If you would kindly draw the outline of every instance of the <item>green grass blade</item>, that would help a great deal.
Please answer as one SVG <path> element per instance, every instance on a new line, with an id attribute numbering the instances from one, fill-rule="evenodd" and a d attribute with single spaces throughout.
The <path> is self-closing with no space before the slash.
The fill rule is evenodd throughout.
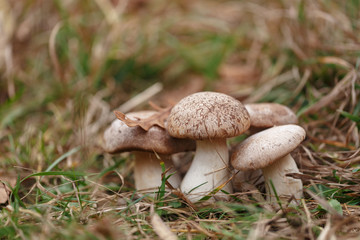
<path id="1" fill-rule="evenodd" d="M 54 161 L 45 171 L 45 172 L 49 172 L 50 171 L 63 160 L 75 153 L 79 151 L 82 148 L 79 146 L 77 147 L 76 147 L 67 152 Z"/>
<path id="2" fill-rule="evenodd" d="M 22 182 L 29 178 L 37 176 L 62 176 L 77 177 L 81 177 L 86 176 L 86 174 L 81 172 L 69 172 L 57 171 L 53 171 L 51 172 L 42 172 L 36 173 L 29 175 L 21 180 L 21 182 Z"/>

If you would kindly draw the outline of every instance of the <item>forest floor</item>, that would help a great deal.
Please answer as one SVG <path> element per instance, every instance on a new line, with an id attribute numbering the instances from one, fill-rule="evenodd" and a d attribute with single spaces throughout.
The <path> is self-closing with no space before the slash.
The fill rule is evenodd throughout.
<path id="1" fill-rule="evenodd" d="M 211 1 L 196 1 L 98 0 L 88 1 L 42 0 L 12 1 L 0 0 L 0 149 L 1 179 L 4 184 L 0 190 L 2 209 L 0 213 L 0 239 L 177 239 L 353 239 L 358 238 L 360 230 L 360 145 L 359 141 L 360 117 L 360 0 L 310 1 L 299 0 Z M 260 189 L 253 185 L 250 190 L 234 193 L 231 201 L 202 202 L 191 205 L 171 192 L 160 192 L 155 198 L 137 193 L 134 186 L 132 154 L 110 155 L 103 150 L 103 132 L 115 118 L 114 109 L 126 112 L 151 108 L 149 100 L 164 108 L 194 92 L 207 90 L 226 93 L 245 103 L 274 102 L 288 106 L 298 115 L 299 123 L 306 131 L 307 137 L 293 154 L 302 174 L 295 176 L 304 182 L 304 197 L 297 206 L 284 205 L 278 212 L 269 208 Z M 229 139 L 229 145 L 236 145 L 244 137 Z"/>

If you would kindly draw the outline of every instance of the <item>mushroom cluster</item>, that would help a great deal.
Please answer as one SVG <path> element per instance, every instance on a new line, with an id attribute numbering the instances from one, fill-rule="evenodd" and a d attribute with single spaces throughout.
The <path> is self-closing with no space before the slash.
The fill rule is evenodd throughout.
<path id="1" fill-rule="evenodd" d="M 135 164 L 134 175 L 135 185 L 138 190 L 150 189 L 155 190 L 161 183 L 161 168 L 158 160 L 164 161 L 167 167 L 173 166 L 169 155 L 180 152 L 196 151 L 190 166 L 182 180 L 178 172 L 173 172 L 169 181 L 174 188 L 178 187 L 191 202 L 196 202 L 203 199 L 224 200 L 229 199 L 229 193 L 233 192 L 231 177 L 235 169 L 240 172 L 241 179 L 240 183 L 253 174 L 264 178 L 268 202 L 274 203 L 276 194 L 281 199 L 291 197 L 302 198 L 302 184 L 301 180 L 290 177 L 288 173 L 300 173 L 290 153 L 305 139 L 305 130 L 297 125 L 297 117 L 290 109 L 283 105 L 272 103 L 265 103 L 243 104 L 236 99 L 225 94 L 214 92 L 199 92 L 190 95 L 179 101 L 172 109 L 166 121 L 165 129 L 154 125 L 147 131 L 137 127 L 128 127 L 123 121 L 115 120 L 105 132 L 105 150 L 112 153 L 132 151 L 135 157 Z M 227 143 L 227 138 L 238 136 L 246 132 L 251 135 L 233 148 L 230 152 Z M 126 114 L 126 118 L 143 119 L 155 113 L 150 111 Z"/>

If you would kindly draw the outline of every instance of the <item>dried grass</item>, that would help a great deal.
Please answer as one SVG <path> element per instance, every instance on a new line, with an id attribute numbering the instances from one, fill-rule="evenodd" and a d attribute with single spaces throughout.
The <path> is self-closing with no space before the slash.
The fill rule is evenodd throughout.
<path id="1" fill-rule="evenodd" d="M 85 177 L 73 178 L 66 175 L 44 176 L 26 180 L 13 189 L 12 204 L 5 207 L 0 214 L 2 229 L 15 238 L 27 239 L 35 236 L 44 239 L 94 235 L 100 239 L 171 238 L 257 239 L 354 239 L 359 235 L 360 201 L 359 177 L 360 145 L 359 130 L 360 94 L 359 53 L 360 49 L 358 1 L 228 1 L 120 1 L 116 0 L 76 1 L 32 1 L 0 2 L 0 68 L 1 72 L 0 95 L 0 156 L 2 167 L 22 179 L 31 173 L 42 172 L 56 159 L 79 145 L 82 151 L 69 155 L 54 168 L 64 172 L 81 171 L 87 173 Z M 103 130 L 113 117 L 110 110 L 120 107 L 130 110 L 142 108 L 150 98 L 159 104 L 167 105 L 182 96 L 187 79 L 197 79 L 189 91 L 214 90 L 225 92 L 247 102 L 274 101 L 288 105 L 297 112 L 301 125 L 306 129 L 307 138 L 294 154 L 302 173 L 292 175 L 302 180 L 307 191 L 298 208 L 287 206 L 277 212 L 265 203 L 262 193 L 250 184 L 243 187 L 248 191 L 234 193 L 234 199 L 228 203 L 203 203 L 193 205 L 175 188 L 162 199 L 152 199 L 133 192 L 132 167 L 129 155 L 109 156 L 101 148 Z M 343 214 L 330 203 L 331 199 L 338 200 Z M 104 176 L 98 173 L 108 169 Z"/>

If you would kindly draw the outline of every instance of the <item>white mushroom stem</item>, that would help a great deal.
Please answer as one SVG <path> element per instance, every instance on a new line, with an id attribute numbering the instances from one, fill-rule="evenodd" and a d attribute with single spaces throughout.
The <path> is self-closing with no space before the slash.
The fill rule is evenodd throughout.
<path id="1" fill-rule="evenodd" d="M 150 192 L 156 192 L 161 185 L 162 181 L 161 177 L 162 175 L 162 170 L 160 162 L 163 161 L 166 169 L 170 167 L 173 167 L 166 175 L 167 176 L 174 173 L 167 181 L 175 188 L 177 188 L 180 186 L 181 180 L 180 174 L 176 173 L 169 155 L 155 155 L 154 153 L 148 152 L 134 151 L 133 153 L 135 157 L 134 177 L 136 189 L 140 191 L 144 190 L 148 190 Z M 157 157 L 160 156 L 160 159 Z"/>
<path id="2" fill-rule="evenodd" d="M 224 183 L 229 179 L 229 174 L 230 172 L 228 168 L 229 164 L 229 156 L 226 139 L 214 139 L 210 140 L 198 140 L 197 143 L 196 152 L 192 163 L 181 184 L 181 191 L 186 194 L 188 194 L 189 201 L 196 202 Z M 222 189 L 230 193 L 233 191 L 230 183 L 225 186 Z M 223 197 L 223 194 L 219 194 Z"/>
<path id="3" fill-rule="evenodd" d="M 290 154 L 287 155 L 276 161 L 270 165 L 262 169 L 265 180 L 266 189 L 267 193 L 267 200 L 273 203 L 277 201 L 275 194 L 271 185 L 270 180 L 271 180 L 275 189 L 277 194 L 280 198 L 285 197 L 289 197 L 293 195 L 297 199 L 302 198 L 303 192 L 303 185 L 301 180 L 286 176 L 286 174 L 291 173 L 299 173 L 298 168 L 294 160 Z"/>

